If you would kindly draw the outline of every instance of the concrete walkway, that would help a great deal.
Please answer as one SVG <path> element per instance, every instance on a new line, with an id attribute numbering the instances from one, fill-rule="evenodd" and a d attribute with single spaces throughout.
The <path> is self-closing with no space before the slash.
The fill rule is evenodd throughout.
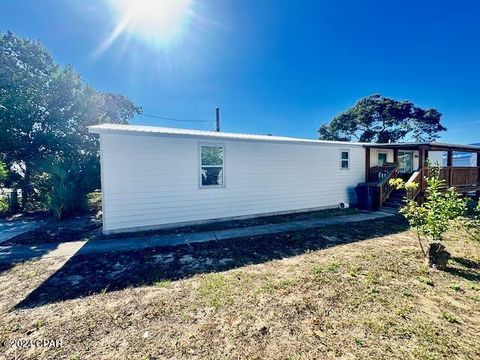
<path id="1" fill-rule="evenodd" d="M 228 229 L 194 233 L 184 233 L 158 236 L 129 238 L 109 240 L 82 241 L 26 246 L 22 245 L 0 246 L 0 263 L 7 264 L 36 258 L 69 257 L 78 254 L 86 254 L 101 253 L 113 251 L 124 251 L 194 243 L 229 239 L 241 237 L 274 234 L 340 224 L 372 220 L 393 216 L 394 214 L 378 211 L 373 212 L 327 218 L 313 219 L 308 220 Z"/>

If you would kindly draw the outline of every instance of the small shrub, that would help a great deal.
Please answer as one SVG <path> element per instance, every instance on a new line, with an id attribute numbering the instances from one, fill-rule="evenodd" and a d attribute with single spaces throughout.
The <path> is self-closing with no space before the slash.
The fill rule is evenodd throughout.
<path id="1" fill-rule="evenodd" d="M 427 167 L 431 175 L 425 179 L 427 184 L 425 201 L 421 204 L 412 199 L 409 195 L 408 188 L 405 200 L 405 205 L 400 209 L 400 213 L 406 218 L 409 223 L 410 227 L 416 231 L 418 242 L 423 254 L 428 259 L 430 267 L 445 268 L 450 256 L 442 243 L 444 234 L 463 218 L 467 210 L 467 200 L 460 197 L 454 188 L 450 188 L 445 191 L 445 181 L 439 178 L 439 168 L 430 168 L 427 163 Z M 390 183 L 397 188 L 402 188 L 406 189 L 406 183 L 398 179 L 392 179 Z M 426 251 L 423 245 L 424 240 L 428 242 L 428 251 Z"/>

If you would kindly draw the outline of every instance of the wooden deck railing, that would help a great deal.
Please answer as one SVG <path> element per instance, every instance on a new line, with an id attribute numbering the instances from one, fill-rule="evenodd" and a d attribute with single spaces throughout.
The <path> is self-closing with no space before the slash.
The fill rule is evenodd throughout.
<path id="1" fill-rule="evenodd" d="M 385 170 L 377 173 L 382 177 L 377 181 L 378 193 L 378 202 L 379 200 L 378 206 L 381 207 L 386 200 L 387 200 L 391 193 L 395 188 L 395 187 L 390 184 L 390 179 L 397 177 L 398 175 L 399 164 L 389 164 L 384 166 Z"/>
<path id="2" fill-rule="evenodd" d="M 367 181 L 370 182 L 378 182 L 386 178 L 395 168 L 398 170 L 398 164 L 396 163 L 386 163 L 382 166 L 375 166 L 370 168 L 368 172 Z"/>
<path id="3" fill-rule="evenodd" d="M 460 192 L 464 192 L 475 191 L 480 190 L 480 167 L 444 167 L 440 169 L 439 176 L 440 179 L 445 180 L 446 187 L 452 187 L 456 188 Z M 429 177 L 429 170 L 425 169 L 425 176 Z"/>
<path id="4" fill-rule="evenodd" d="M 376 189 L 376 194 L 374 202 L 377 207 L 381 207 L 395 188 L 390 183 L 390 179 L 397 177 L 399 173 L 399 164 L 387 164 L 384 166 L 376 166 L 369 169 L 367 178 L 369 182 L 358 185 Z M 480 167 L 445 167 L 440 169 L 439 178 L 445 180 L 446 187 L 454 187 L 458 191 L 464 193 L 475 191 L 480 191 Z M 412 174 L 406 184 L 413 183 L 419 184 L 416 188 L 407 192 L 407 196 L 412 199 L 422 195 L 426 187 L 426 182 L 425 178 L 430 175 L 431 170 L 426 168 L 422 168 Z"/>
<path id="5" fill-rule="evenodd" d="M 424 180 L 424 168 L 421 168 L 421 169 L 413 173 L 411 177 L 409 179 L 406 184 L 406 189 L 410 189 L 409 185 L 412 184 L 417 184 L 416 188 L 412 190 L 407 190 L 406 196 L 410 199 L 416 199 L 417 196 L 422 192 L 422 188 Z"/>

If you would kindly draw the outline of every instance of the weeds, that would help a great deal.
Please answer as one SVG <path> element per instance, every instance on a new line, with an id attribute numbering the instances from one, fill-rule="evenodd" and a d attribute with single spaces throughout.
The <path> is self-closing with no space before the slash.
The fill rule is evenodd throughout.
<path id="1" fill-rule="evenodd" d="M 172 286 L 172 281 L 167 279 L 168 280 L 163 279 L 165 280 L 159 280 L 155 282 L 155 284 L 157 287 L 164 288 L 171 288 Z"/>
<path id="2" fill-rule="evenodd" d="M 454 314 L 444 311 L 441 313 L 441 317 L 450 323 L 459 323 L 459 322 Z"/>
<path id="3" fill-rule="evenodd" d="M 227 305 L 231 305 L 233 302 L 233 298 L 232 294 L 233 292 L 232 285 L 224 275 L 220 274 L 211 274 L 204 276 L 200 283 L 199 289 L 199 293 L 210 306 L 216 309 L 222 308 Z"/>
<path id="4" fill-rule="evenodd" d="M 420 276 L 417 276 L 417 280 L 420 281 L 420 282 L 432 287 L 434 286 L 434 282 L 429 278 Z"/>

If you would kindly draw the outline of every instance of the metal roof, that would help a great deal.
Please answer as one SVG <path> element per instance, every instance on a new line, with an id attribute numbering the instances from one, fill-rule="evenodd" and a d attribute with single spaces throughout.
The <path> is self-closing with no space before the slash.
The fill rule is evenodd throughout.
<path id="1" fill-rule="evenodd" d="M 375 148 L 410 148 L 426 147 L 435 148 L 458 149 L 480 151 L 480 146 L 474 145 L 470 145 L 452 144 L 436 142 L 406 143 L 367 143 L 355 142 L 333 141 L 278 136 L 235 133 L 219 132 L 213 131 L 186 129 L 136 125 L 113 124 L 102 124 L 98 125 L 89 126 L 90 133 L 105 134 L 145 134 L 161 136 L 186 137 L 197 137 L 213 139 L 224 139 L 254 141 L 265 141 L 286 143 L 309 144 L 333 144 L 353 146 L 363 146 Z"/>
<path id="2" fill-rule="evenodd" d="M 282 136 L 260 135 L 222 132 L 175 128 L 171 128 L 147 126 L 135 125 L 111 124 L 104 124 L 100 125 L 89 126 L 90 133 L 105 134 L 145 134 L 163 136 L 186 137 L 197 137 L 213 139 L 246 140 L 247 141 L 265 141 L 286 143 L 309 144 L 336 144 L 352 146 L 362 146 L 366 143 L 350 142 L 332 141 L 287 137 Z"/>

